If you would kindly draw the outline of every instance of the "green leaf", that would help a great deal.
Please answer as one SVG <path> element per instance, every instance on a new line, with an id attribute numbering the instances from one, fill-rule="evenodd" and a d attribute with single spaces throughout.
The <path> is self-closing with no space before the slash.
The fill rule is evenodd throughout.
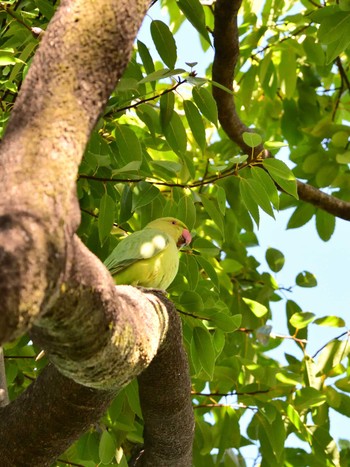
<path id="1" fill-rule="evenodd" d="M 202 151 L 204 151 L 206 146 L 206 141 L 205 128 L 202 117 L 199 112 L 197 108 L 192 101 L 188 100 L 184 100 L 183 104 L 184 106 L 185 114 L 193 135 L 197 143 Z"/>
<path id="2" fill-rule="evenodd" d="M 285 95 L 287 99 L 293 98 L 295 92 L 297 80 L 297 76 L 296 57 L 294 52 L 290 47 L 287 49 L 283 49 L 281 55 L 281 59 L 279 67 L 280 80 L 281 84 L 281 90 Z"/>
<path id="3" fill-rule="evenodd" d="M 175 97 L 174 92 L 169 92 L 164 94 L 163 94 L 160 99 L 160 120 L 161 126 L 163 130 L 168 126 L 170 122 L 174 112 Z"/>
<path id="4" fill-rule="evenodd" d="M 256 78 L 258 69 L 258 67 L 252 64 L 249 69 L 245 72 L 240 88 L 240 95 L 245 109 L 249 110 L 253 101 L 252 96 L 256 82 Z"/>
<path id="5" fill-rule="evenodd" d="M 239 180 L 239 184 L 240 194 L 243 202 L 246 207 L 246 208 L 253 218 L 256 223 L 256 224 L 259 228 L 259 212 L 258 205 L 252 194 L 246 179 L 240 178 Z"/>
<path id="6" fill-rule="evenodd" d="M 312 36 L 307 36 L 303 42 L 303 46 L 306 54 L 309 60 L 317 65 L 319 65 L 323 66 L 325 63 L 325 53 L 320 43 L 316 42 L 315 38 L 311 37 Z"/>
<path id="7" fill-rule="evenodd" d="M 276 159 L 269 158 L 263 160 L 263 164 L 266 169 L 269 173 L 273 180 L 287 193 L 298 199 L 297 189 L 297 185 L 295 177 L 293 173 L 284 162 Z"/>
<path id="8" fill-rule="evenodd" d="M 307 271 L 302 271 L 304 272 L 299 273 L 296 278 L 296 284 L 301 287 L 304 287 L 309 288 L 317 286 L 317 281 L 315 275 Z"/>
<path id="9" fill-rule="evenodd" d="M 207 89 L 203 87 L 195 86 L 192 91 L 192 95 L 195 102 L 197 106 L 203 115 L 217 127 L 218 121 L 218 115 L 216 103 L 211 93 Z"/>
<path id="10" fill-rule="evenodd" d="M 315 316 L 313 313 L 309 312 L 297 312 L 292 315 L 289 321 L 294 328 L 298 329 L 302 329 L 306 327 L 312 322 L 314 321 Z"/>
<path id="11" fill-rule="evenodd" d="M 167 141 L 169 145 L 174 152 L 179 155 L 186 153 L 187 143 L 187 136 L 185 128 L 181 119 L 177 113 L 173 112 L 171 119 L 168 125 L 164 129 L 164 133 Z"/>
<path id="12" fill-rule="evenodd" d="M 203 309 L 204 309 L 204 305 L 201 297 L 197 292 L 193 291 L 184 291 L 180 297 L 179 301 L 180 303 L 184 308 L 186 310 L 190 312 L 195 314 L 196 313 L 200 314 Z"/>
<path id="13" fill-rule="evenodd" d="M 230 407 L 226 407 L 221 410 L 224 411 L 223 418 L 221 425 L 222 428 L 219 439 L 219 449 L 222 451 L 232 448 L 239 448 L 241 439 L 240 433 L 239 420 L 235 410 Z"/>
<path id="14" fill-rule="evenodd" d="M 308 203 L 303 203 L 297 207 L 290 218 L 287 225 L 287 229 L 299 228 L 300 227 L 306 224 L 312 218 L 316 211 L 316 208 L 312 205 Z"/>
<path id="15" fill-rule="evenodd" d="M 116 124 L 114 131 L 114 133 L 120 156 L 125 164 L 127 164 L 132 161 L 142 161 L 142 149 L 139 141 L 136 135 L 132 129 L 125 125 Z"/>
<path id="16" fill-rule="evenodd" d="M 340 341 L 341 340 L 334 340 L 328 343 L 321 351 L 318 357 L 318 366 L 321 374 L 328 375 L 334 367 L 340 364 L 342 360 L 348 356 L 350 352 L 350 343 L 348 339 Z"/>
<path id="17" fill-rule="evenodd" d="M 36 4 L 41 14 L 47 18 L 47 20 L 51 20 L 51 19 L 53 16 L 55 11 L 51 3 L 46 0 L 35 0 L 35 4 Z"/>
<path id="18" fill-rule="evenodd" d="M 320 237 L 323 241 L 328 241 L 331 237 L 334 232 L 335 228 L 336 220 L 335 216 L 332 215 L 321 209 L 316 210 L 316 228 L 318 233 Z"/>
<path id="19" fill-rule="evenodd" d="M 210 218 L 214 221 L 215 225 L 219 228 L 222 235 L 224 236 L 224 220 L 216 202 L 208 198 L 207 195 L 203 194 L 202 196 L 201 194 L 201 200 L 204 208 L 207 213 L 209 214 Z"/>
<path id="20" fill-rule="evenodd" d="M 167 68 L 163 69 L 157 70 L 149 74 L 145 77 L 137 82 L 139 83 L 137 84 L 143 84 L 149 82 L 156 81 L 161 79 L 165 79 L 170 77 L 175 76 L 182 74 L 186 72 L 186 70 L 182 69 L 170 69 Z"/>
<path id="21" fill-rule="evenodd" d="M 211 46 L 211 42 L 206 26 L 205 21 L 205 15 L 203 7 L 199 0 L 177 0 L 177 4 L 180 9 L 184 14 L 189 21 L 208 43 Z"/>
<path id="22" fill-rule="evenodd" d="M 350 380 L 347 375 L 345 378 L 338 379 L 335 383 L 335 386 L 342 391 L 346 392 L 350 392 Z"/>
<path id="23" fill-rule="evenodd" d="M 336 156 L 336 161 L 340 164 L 350 164 L 350 151 L 347 151 L 343 153 L 338 153 Z"/>
<path id="24" fill-rule="evenodd" d="M 308 409 L 312 407 L 318 407 L 326 402 L 326 395 L 321 393 L 320 391 L 312 387 L 305 387 L 295 392 L 295 405 L 296 409 L 300 412 L 303 410 Z"/>
<path id="25" fill-rule="evenodd" d="M 237 330 L 241 325 L 242 319 L 242 315 L 239 314 L 231 316 L 225 313 L 219 311 L 214 313 L 211 319 L 215 324 L 219 328 L 224 331 L 230 333 L 231 333 Z"/>
<path id="26" fill-rule="evenodd" d="M 222 215 L 225 216 L 226 210 L 226 192 L 224 188 L 220 186 L 217 186 L 216 189 L 216 196 L 219 209 Z"/>
<path id="27" fill-rule="evenodd" d="M 196 219 L 196 209 L 191 195 L 186 195 L 179 199 L 178 207 L 177 218 L 182 220 L 189 229 L 190 230 L 194 227 Z"/>
<path id="28" fill-rule="evenodd" d="M 133 194 L 133 201 L 132 212 L 140 208 L 149 204 L 157 197 L 159 193 L 159 189 L 150 183 L 142 181 L 135 186 Z"/>
<path id="29" fill-rule="evenodd" d="M 242 135 L 243 140 L 249 147 L 253 148 L 258 146 L 262 143 L 262 139 L 260 135 L 258 133 L 250 132 L 243 132 Z"/>
<path id="30" fill-rule="evenodd" d="M 0 50 L 0 66 L 14 65 L 19 62 L 19 58 L 18 60 L 15 56 L 14 58 L 13 52 L 3 51 L 5 50 Z"/>
<path id="31" fill-rule="evenodd" d="M 161 128 L 159 122 L 159 117 L 158 113 L 151 105 L 147 104 L 141 104 L 136 109 L 138 117 L 146 124 L 149 130 L 153 137 L 155 137 L 156 133 L 160 133 L 161 132 Z"/>
<path id="32" fill-rule="evenodd" d="M 256 179 L 245 179 L 241 178 L 240 183 L 241 193 L 244 192 L 244 197 L 242 196 L 243 200 L 247 198 L 247 193 L 249 197 L 255 201 L 267 214 L 274 218 L 274 214 L 269 197 L 265 190 L 264 186 Z"/>
<path id="33" fill-rule="evenodd" d="M 264 188 L 267 194 L 270 201 L 276 209 L 279 209 L 279 198 L 278 191 L 274 183 L 271 178 L 266 171 L 259 167 L 252 166 L 250 169 L 251 173 L 253 179 L 258 181 Z"/>
<path id="34" fill-rule="evenodd" d="M 263 143 L 266 149 L 271 149 L 271 150 L 275 149 L 279 149 L 283 147 L 287 147 L 289 146 L 285 143 L 278 141 L 268 141 Z"/>
<path id="35" fill-rule="evenodd" d="M 114 220 L 115 201 L 106 193 L 102 197 L 100 201 L 98 221 L 98 227 L 99 239 L 102 246 L 106 239 L 108 237 L 113 226 Z"/>
<path id="36" fill-rule="evenodd" d="M 182 165 L 179 163 L 174 161 L 162 160 L 153 160 L 149 162 L 151 165 L 160 167 L 165 169 L 170 172 L 173 172 L 173 174 L 177 174 L 181 171 Z"/>
<path id="37" fill-rule="evenodd" d="M 181 256 L 180 263 L 180 267 L 179 271 L 181 271 L 181 267 L 183 263 L 184 267 L 184 272 L 190 288 L 193 292 L 196 288 L 199 280 L 199 270 L 197 262 L 194 256 L 189 254 L 185 254 Z"/>
<path id="38" fill-rule="evenodd" d="M 129 185 L 125 185 L 122 192 L 120 204 L 119 223 L 120 224 L 122 224 L 132 217 L 132 212 L 132 190 Z"/>
<path id="39" fill-rule="evenodd" d="M 350 11 L 350 0 L 339 0 L 339 6 L 340 10 L 345 11 Z"/>
<path id="40" fill-rule="evenodd" d="M 220 250 L 218 247 L 208 240 L 204 238 L 200 237 L 198 237 L 194 240 L 193 247 L 194 249 L 199 251 L 202 254 L 206 256 L 213 257 L 219 254 Z M 195 256 L 198 260 L 200 257 Z"/>
<path id="41" fill-rule="evenodd" d="M 198 357 L 203 369 L 211 380 L 213 376 L 215 364 L 215 353 L 212 340 L 210 335 L 207 329 L 200 327 L 195 327 L 193 331 L 193 339 L 195 347 L 196 348 Z"/>
<path id="42" fill-rule="evenodd" d="M 203 269 L 216 288 L 217 289 L 219 289 L 219 282 L 217 274 L 214 268 L 210 262 L 206 259 L 201 256 L 195 256 L 195 258 L 199 265 L 201 269 Z M 208 242 L 204 239 L 198 239 L 195 243 L 195 248 L 200 250 L 200 243 Z M 205 252 L 204 249 L 203 247 L 202 251 Z M 212 251 L 216 251 L 218 250 L 214 250 Z M 214 245 L 209 244 L 212 246 Z M 209 251 L 209 246 L 208 249 Z"/>
<path id="43" fill-rule="evenodd" d="M 287 300 L 286 305 L 286 314 L 288 330 L 290 335 L 295 335 L 296 331 L 295 327 L 291 325 L 290 320 L 290 319 L 294 314 L 302 312 L 301 308 L 298 305 L 298 304 L 291 300 Z M 298 338 L 307 340 L 308 335 L 308 331 L 307 327 L 297 331 Z M 297 344 L 300 345 L 302 344 Z"/>
<path id="44" fill-rule="evenodd" d="M 148 48 L 144 43 L 139 40 L 137 40 L 137 48 L 146 72 L 148 76 L 149 75 L 155 71 L 153 60 L 150 53 Z"/>
<path id="45" fill-rule="evenodd" d="M 344 35 L 348 37 L 348 32 L 350 29 L 350 13 L 337 12 L 322 19 L 321 24 L 318 30 L 318 36 L 321 42 L 327 45 L 338 40 L 342 39 Z"/>
<path id="46" fill-rule="evenodd" d="M 288 418 L 293 424 L 296 428 L 298 433 L 299 433 L 303 436 L 305 440 L 311 444 L 312 442 L 312 437 L 311 433 L 308 428 L 302 420 L 299 414 L 292 405 L 288 404 L 287 408 L 287 412 Z"/>
<path id="47" fill-rule="evenodd" d="M 110 433 L 106 430 L 102 433 L 100 440 L 99 447 L 99 457 L 103 465 L 104 464 L 110 464 L 113 460 L 115 456 L 116 452 L 116 443 L 114 439 Z"/>
<path id="48" fill-rule="evenodd" d="M 345 327 L 345 322 L 342 318 L 335 316 L 333 316 L 329 315 L 324 317 L 318 318 L 314 320 L 314 324 L 316 324 L 320 326 L 341 327 Z"/>
<path id="49" fill-rule="evenodd" d="M 118 169 L 113 170 L 112 172 L 112 176 L 114 176 L 118 174 L 123 174 L 131 172 L 139 171 L 140 167 L 141 167 L 142 161 L 131 161 L 124 166 Z"/>
<path id="50" fill-rule="evenodd" d="M 159 20 L 155 20 L 151 22 L 150 29 L 152 38 L 158 53 L 165 64 L 170 68 L 174 68 L 176 62 L 177 56 L 177 49 L 175 41 L 173 36 L 168 26 L 163 22 Z"/>
<path id="51" fill-rule="evenodd" d="M 276 249 L 272 248 L 268 248 L 265 255 L 267 263 L 272 271 L 277 273 L 278 272 L 283 268 L 285 262 L 285 258 L 283 254 L 283 253 Z"/>
<path id="52" fill-rule="evenodd" d="M 350 39 L 349 35 L 345 33 L 344 35 L 339 38 L 339 40 L 335 41 L 330 44 L 327 45 L 326 54 L 326 64 L 330 64 L 331 63 L 342 53 L 346 50 L 350 43 Z"/>
<path id="53" fill-rule="evenodd" d="M 259 318 L 267 314 L 268 310 L 266 306 L 254 300 L 244 297 L 242 297 L 243 302 L 248 306 L 253 313 L 253 314 Z"/>
<path id="54" fill-rule="evenodd" d="M 335 163 L 328 163 L 323 165 L 322 165 L 319 169 L 316 174 L 316 182 L 319 187 L 326 187 L 330 185 L 334 181 L 337 176 L 339 172 L 339 165 Z"/>

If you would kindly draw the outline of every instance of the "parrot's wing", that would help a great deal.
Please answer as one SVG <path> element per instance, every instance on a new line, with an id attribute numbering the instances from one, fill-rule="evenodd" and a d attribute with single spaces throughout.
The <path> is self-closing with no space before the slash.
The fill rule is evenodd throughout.
<path id="1" fill-rule="evenodd" d="M 156 229 L 146 229 L 136 232 L 122 240 L 111 253 L 104 262 L 105 266 L 109 269 L 110 273 L 114 275 L 140 260 L 148 259 L 152 258 L 164 250 L 168 246 L 170 239 L 168 234 Z"/>

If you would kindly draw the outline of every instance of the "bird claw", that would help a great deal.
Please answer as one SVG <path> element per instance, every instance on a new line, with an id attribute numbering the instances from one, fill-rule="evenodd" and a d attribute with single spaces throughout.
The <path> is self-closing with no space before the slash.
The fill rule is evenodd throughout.
<path id="1" fill-rule="evenodd" d="M 168 292 L 166 290 L 155 288 L 148 288 L 140 286 L 136 287 L 142 292 L 144 293 L 155 292 L 159 294 L 161 294 L 165 296 L 166 297 L 168 296 Z"/>

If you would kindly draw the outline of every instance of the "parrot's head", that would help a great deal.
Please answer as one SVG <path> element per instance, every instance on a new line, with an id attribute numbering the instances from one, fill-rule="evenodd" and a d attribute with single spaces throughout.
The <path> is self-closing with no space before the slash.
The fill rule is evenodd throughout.
<path id="1" fill-rule="evenodd" d="M 188 229 L 184 223 L 177 219 L 172 217 L 165 217 L 163 218 L 159 218 L 147 224 L 146 228 L 155 228 L 160 230 L 166 233 L 171 236 L 174 240 L 176 244 L 179 249 L 186 245 L 190 243 L 192 239 L 191 235 Z"/>

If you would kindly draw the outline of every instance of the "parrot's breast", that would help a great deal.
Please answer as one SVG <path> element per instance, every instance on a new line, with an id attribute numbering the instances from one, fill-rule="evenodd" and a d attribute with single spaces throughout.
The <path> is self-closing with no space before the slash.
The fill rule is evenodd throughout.
<path id="1" fill-rule="evenodd" d="M 166 247 L 160 252 L 152 257 L 137 260 L 136 262 L 117 273 L 114 277 L 116 284 L 126 284 L 151 288 L 156 288 L 166 290 L 173 281 L 178 271 L 179 261 L 178 249 L 174 240 L 171 238 Z"/>

